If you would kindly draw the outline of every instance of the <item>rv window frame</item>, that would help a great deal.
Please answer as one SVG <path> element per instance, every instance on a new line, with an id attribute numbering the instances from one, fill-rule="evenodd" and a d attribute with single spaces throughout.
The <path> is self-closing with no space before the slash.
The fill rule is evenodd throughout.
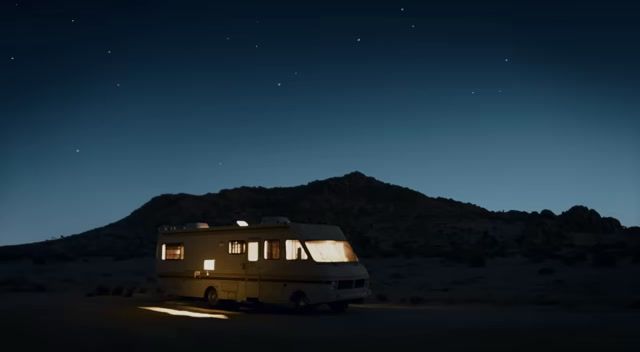
<path id="1" fill-rule="evenodd" d="M 246 240 L 228 240 L 227 243 L 227 251 L 229 255 L 243 255 L 247 253 L 248 246 Z M 234 242 L 240 242 L 242 243 L 241 250 L 239 253 L 231 252 L 231 243 Z"/>
<path id="2" fill-rule="evenodd" d="M 185 252 L 184 242 L 172 242 L 170 243 L 162 243 L 160 250 L 161 251 L 160 255 L 162 261 L 173 261 L 184 260 Z M 180 247 L 180 258 L 167 258 L 166 252 L 168 246 L 176 246 Z"/>
<path id="3" fill-rule="evenodd" d="M 304 242 L 306 241 L 296 238 L 285 238 L 283 242 L 284 249 L 285 253 L 284 257 L 286 262 L 287 261 L 291 262 L 300 261 L 307 261 L 311 258 L 310 254 L 307 249 L 305 244 Z M 300 244 L 302 251 L 306 257 L 307 258 L 303 258 L 302 254 L 299 258 L 291 259 L 287 258 L 287 248 L 286 241 L 298 241 Z"/>
<path id="4" fill-rule="evenodd" d="M 282 244 L 282 240 L 278 238 L 273 238 L 275 239 L 264 239 L 263 242 L 263 259 L 266 260 L 281 260 L 282 258 L 282 249 L 283 245 Z M 267 255 L 267 242 L 271 242 L 272 241 L 277 241 L 279 250 L 278 251 L 278 257 L 276 258 L 267 258 L 266 253 Z"/>

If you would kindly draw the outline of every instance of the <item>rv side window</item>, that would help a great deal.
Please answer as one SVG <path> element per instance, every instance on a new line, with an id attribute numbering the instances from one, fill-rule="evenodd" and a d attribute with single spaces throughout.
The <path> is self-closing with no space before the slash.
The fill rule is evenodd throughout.
<path id="1" fill-rule="evenodd" d="M 285 242 L 286 260 L 306 260 L 308 259 L 307 255 L 302 246 L 301 242 L 298 240 L 286 240 Z"/>
<path id="2" fill-rule="evenodd" d="M 280 240 L 265 240 L 264 243 L 264 259 L 271 260 L 279 260 L 280 258 Z"/>
<path id="3" fill-rule="evenodd" d="M 247 249 L 247 245 L 245 241 L 237 240 L 233 240 L 228 242 L 228 253 L 231 254 L 242 254 L 246 253 Z"/>
<path id="4" fill-rule="evenodd" d="M 173 243 L 169 244 L 162 244 L 161 255 L 161 260 L 180 260 L 184 259 L 184 245 L 177 243 Z"/>

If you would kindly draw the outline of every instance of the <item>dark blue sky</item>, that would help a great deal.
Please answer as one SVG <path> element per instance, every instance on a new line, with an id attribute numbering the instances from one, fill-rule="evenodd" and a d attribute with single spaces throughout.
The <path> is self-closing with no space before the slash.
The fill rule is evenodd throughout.
<path id="1" fill-rule="evenodd" d="M 640 80 L 640 6 L 637 2 L 593 1 L 556 1 L 330 2 L 100 1 L 4 1 L 0 10 L 0 162 L 0 244 L 21 243 L 80 232 L 120 219 L 157 194 L 183 192 L 200 194 L 243 185 L 281 186 L 294 185 L 358 170 L 385 181 L 410 187 L 428 195 L 449 197 L 495 210 L 565 210 L 575 204 L 584 204 L 629 226 L 640 224 L 640 102 L 637 91 Z"/>

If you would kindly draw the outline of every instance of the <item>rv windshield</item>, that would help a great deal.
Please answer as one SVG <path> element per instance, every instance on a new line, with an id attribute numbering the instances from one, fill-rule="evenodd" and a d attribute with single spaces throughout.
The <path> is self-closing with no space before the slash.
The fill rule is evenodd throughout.
<path id="1" fill-rule="evenodd" d="M 348 262 L 357 262 L 358 259 L 351 246 L 347 241 L 327 240 L 313 240 L 309 241 L 305 241 L 306 246 L 313 260 L 317 262 L 327 263 Z"/>

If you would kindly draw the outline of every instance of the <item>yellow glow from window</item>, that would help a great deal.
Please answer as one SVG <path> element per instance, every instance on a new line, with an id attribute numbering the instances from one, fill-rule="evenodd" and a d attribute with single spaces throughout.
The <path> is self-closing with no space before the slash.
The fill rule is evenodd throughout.
<path id="1" fill-rule="evenodd" d="M 211 318 L 227 320 L 228 316 L 221 314 L 200 313 L 196 312 L 159 307 L 139 307 L 139 308 L 152 311 L 163 313 L 176 316 L 184 316 L 196 318 Z"/>
<path id="2" fill-rule="evenodd" d="M 314 240 L 310 241 L 305 241 L 306 246 L 310 253 L 310 254 L 314 261 L 319 262 L 356 262 L 358 259 L 351 246 L 347 241 L 325 240 Z"/>
<path id="3" fill-rule="evenodd" d="M 180 260 L 184 259 L 184 246 L 181 244 L 175 244 L 177 243 L 171 244 L 162 244 L 161 253 L 161 260 Z"/>
<path id="4" fill-rule="evenodd" d="M 248 261 L 253 262 L 257 261 L 258 260 L 259 252 L 259 242 L 249 242 L 248 245 Z"/>
<path id="5" fill-rule="evenodd" d="M 204 261 L 204 270 L 208 270 L 212 271 L 215 270 L 215 259 L 207 259 L 205 260 Z"/>
<path id="6" fill-rule="evenodd" d="M 301 242 L 298 240 L 285 240 L 285 255 L 287 260 L 307 260 L 307 255 L 302 246 Z"/>

